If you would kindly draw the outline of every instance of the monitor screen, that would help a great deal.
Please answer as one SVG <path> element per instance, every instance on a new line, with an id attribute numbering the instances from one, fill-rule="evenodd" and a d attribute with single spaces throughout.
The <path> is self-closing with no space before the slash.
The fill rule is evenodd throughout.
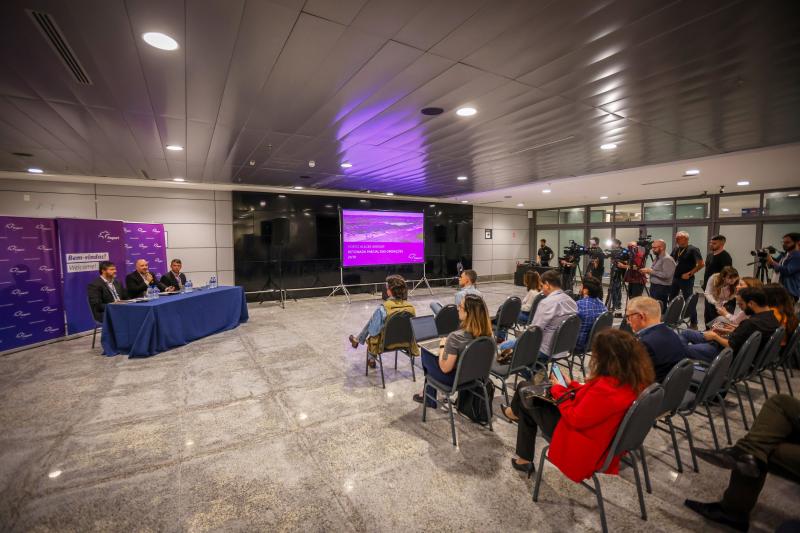
<path id="1" fill-rule="evenodd" d="M 422 212 L 398 212 L 350 210 L 344 209 L 342 213 L 342 267 L 420 263 L 424 263 L 424 217 Z"/>

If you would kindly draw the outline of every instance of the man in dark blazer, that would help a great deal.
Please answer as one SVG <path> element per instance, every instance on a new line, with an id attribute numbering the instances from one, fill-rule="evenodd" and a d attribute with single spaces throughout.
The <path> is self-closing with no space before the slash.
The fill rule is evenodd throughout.
<path id="1" fill-rule="evenodd" d="M 106 305 L 118 301 L 127 299 L 127 294 L 121 283 L 115 279 L 116 273 L 116 267 L 113 262 L 107 261 L 101 261 L 99 265 L 99 276 L 89 283 L 87 288 L 88 298 L 92 313 L 96 322 L 102 322 Z"/>
<path id="2" fill-rule="evenodd" d="M 180 291 L 186 285 L 186 276 L 181 272 L 182 266 L 182 261 L 179 259 L 173 259 L 170 264 L 170 272 L 169 272 L 161 277 L 160 282 L 167 287 L 173 287 L 175 291 Z"/>
<path id="3" fill-rule="evenodd" d="M 174 291 L 174 287 L 168 287 L 159 281 L 158 282 L 155 274 L 149 271 L 149 266 L 147 260 L 143 259 L 138 259 L 135 264 L 135 271 L 126 276 L 125 285 L 129 298 L 139 298 L 146 295 L 146 292 L 149 286 L 156 286 L 162 292 L 170 292 Z"/>
<path id="4" fill-rule="evenodd" d="M 661 383 L 675 365 L 686 357 L 686 349 L 679 336 L 671 329 L 661 321 L 661 305 L 659 301 L 649 297 L 637 297 L 630 300 L 627 305 L 626 316 L 630 326 L 641 342 L 646 348 L 651 358 L 655 372 L 656 381 Z"/>

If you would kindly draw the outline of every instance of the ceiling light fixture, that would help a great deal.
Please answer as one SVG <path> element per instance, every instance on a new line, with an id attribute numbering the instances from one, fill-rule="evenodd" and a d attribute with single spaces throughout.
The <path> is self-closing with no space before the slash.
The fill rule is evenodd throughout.
<path id="1" fill-rule="evenodd" d="M 27 169 L 27 172 L 36 174 L 40 174 L 44 172 L 43 171 L 41 168 L 34 167 L 32 167 Z"/>
<path id="2" fill-rule="evenodd" d="M 325 206 L 323 207 L 327 208 L 331 208 L 334 206 L 331 204 L 325 204 Z"/>
<path id="3" fill-rule="evenodd" d="M 462 200 L 461 203 L 464 204 L 468 203 L 468 200 Z"/>
<path id="4" fill-rule="evenodd" d="M 470 107 L 462 107 L 457 110 L 456 113 L 459 116 L 466 117 L 475 115 L 478 111 L 474 108 Z"/>
<path id="5" fill-rule="evenodd" d="M 172 179 L 174 180 L 172 181 L 179 182 L 185 182 L 185 179 L 181 177 L 176 177 Z"/>
<path id="6" fill-rule="evenodd" d="M 261 207 L 265 207 L 266 205 L 266 201 L 262 200 L 259 203 L 259 204 Z"/>
<path id="7" fill-rule="evenodd" d="M 386 196 L 394 196 L 394 193 L 392 192 L 388 192 L 384 194 L 386 194 Z"/>
<path id="8" fill-rule="evenodd" d="M 684 172 L 684 176 L 695 176 L 700 174 L 700 171 L 697 169 L 689 169 Z"/>
<path id="9" fill-rule="evenodd" d="M 731 210 L 728 208 L 722 208 L 721 211 L 724 212 L 728 212 Z"/>
<path id="10" fill-rule="evenodd" d="M 617 144 L 615 143 L 606 143 L 604 144 L 603 144 L 599 147 L 603 150 L 613 150 L 617 148 Z"/>
<path id="11" fill-rule="evenodd" d="M 360 199 L 359 201 L 362 203 L 366 203 L 368 201 L 365 199 Z"/>
<path id="12" fill-rule="evenodd" d="M 544 189 L 543 188 L 542 193 L 547 194 L 551 193 L 552 192 L 551 189 Z"/>
<path id="13" fill-rule="evenodd" d="M 429 207 L 431 208 L 435 208 L 436 206 L 436 204 L 430 204 Z"/>
<path id="14" fill-rule="evenodd" d="M 49 471 L 48 476 L 49 478 L 54 479 L 58 477 L 62 474 L 62 471 L 60 470 L 54 470 L 50 472 Z"/>
<path id="15" fill-rule="evenodd" d="M 800 196 L 800 194 L 798 193 L 792 193 L 787 195 L 789 196 L 787 197 L 796 197 Z"/>
<path id="16" fill-rule="evenodd" d="M 746 180 L 739 180 L 741 181 L 737 181 L 737 186 L 748 186 L 750 185 L 750 181 Z"/>
<path id="17" fill-rule="evenodd" d="M 519 203 L 518 202 L 517 207 L 523 207 L 524 205 L 523 203 Z"/>
<path id="18" fill-rule="evenodd" d="M 303 188 L 303 186 L 294 186 L 293 189 L 296 190 L 302 190 Z"/>
<path id="19" fill-rule="evenodd" d="M 172 151 L 182 151 L 183 149 L 183 147 L 179 145 L 166 145 L 166 149 Z"/>
<path id="20" fill-rule="evenodd" d="M 178 49 L 179 46 L 176 40 L 165 34 L 158 32 L 147 32 L 142 35 L 143 40 L 149 45 L 162 50 L 172 51 Z"/>
<path id="21" fill-rule="evenodd" d="M 605 200 L 608 199 L 608 196 L 601 196 L 600 198 L 601 200 Z"/>
<path id="22" fill-rule="evenodd" d="M 285 198 L 287 197 L 283 194 L 279 194 L 278 197 L 279 198 Z"/>
<path id="23" fill-rule="evenodd" d="M 459 181 L 465 181 L 469 178 L 466 176 L 465 176 L 461 175 L 463 176 L 458 176 L 456 179 Z"/>
<path id="24" fill-rule="evenodd" d="M 344 162 L 340 164 L 340 166 L 341 168 L 346 169 L 350 168 L 353 166 L 352 163 L 348 162 Z"/>

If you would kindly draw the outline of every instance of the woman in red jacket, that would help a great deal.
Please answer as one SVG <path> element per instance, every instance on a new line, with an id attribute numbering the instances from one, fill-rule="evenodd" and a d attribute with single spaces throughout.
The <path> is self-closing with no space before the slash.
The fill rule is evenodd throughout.
<path id="1" fill-rule="evenodd" d="M 641 391 L 654 381 L 654 370 L 646 349 L 632 334 L 615 329 L 608 329 L 594 336 L 588 378 L 584 385 L 574 381 L 566 387 L 560 386 L 552 376 L 551 396 L 561 403 L 557 405 L 534 397 L 531 402 L 526 395 L 526 383 L 521 383 L 510 406 L 503 411 L 506 416 L 519 424 L 516 447 L 517 459 L 512 459 L 513 468 L 531 474 L 534 470 L 535 440 L 538 428 L 552 438 L 548 456 L 552 463 L 576 483 L 585 479 L 602 466 L 612 440 L 626 412 Z M 606 473 L 618 474 L 619 458 L 615 458 Z"/>

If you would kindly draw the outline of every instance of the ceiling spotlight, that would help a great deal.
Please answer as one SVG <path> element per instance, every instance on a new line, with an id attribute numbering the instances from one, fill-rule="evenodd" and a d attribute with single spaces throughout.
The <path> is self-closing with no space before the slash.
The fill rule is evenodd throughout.
<path id="1" fill-rule="evenodd" d="M 463 117 L 471 116 L 475 115 L 478 111 L 474 108 L 470 107 L 462 107 L 462 108 L 457 109 L 456 114 Z"/>
<path id="2" fill-rule="evenodd" d="M 310 168 L 314 168 L 316 164 L 317 163 L 313 160 L 309 160 L 308 165 Z"/>
<path id="3" fill-rule="evenodd" d="M 279 198 L 285 198 L 287 197 L 283 194 L 279 194 L 278 197 Z"/>
<path id="4" fill-rule="evenodd" d="M 392 192 L 388 192 L 384 194 L 386 194 L 386 196 L 394 196 L 394 193 Z"/>
<path id="5" fill-rule="evenodd" d="M 459 181 L 465 181 L 469 178 L 466 176 L 458 176 L 456 179 Z"/>
<path id="6" fill-rule="evenodd" d="M 737 186 L 746 186 L 750 185 L 750 181 L 746 180 L 739 180 L 741 181 L 737 181 Z"/>
<path id="7" fill-rule="evenodd" d="M 468 203 L 468 200 L 462 200 L 461 203 L 464 204 Z"/>
<path id="8" fill-rule="evenodd" d="M 58 477 L 62 474 L 62 471 L 60 470 L 54 470 L 50 472 L 49 471 L 48 476 L 49 478 L 54 479 Z"/>
<path id="9" fill-rule="evenodd" d="M 265 207 L 266 205 L 266 201 L 262 200 L 259 203 L 259 204 L 261 207 Z"/>
<path id="10" fill-rule="evenodd" d="M 547 194 L 551 193 L 551 189 L 544 189 L 543 188 L 542 193 Z"/>
<path id="11" fill-rule="evenodd" d="M 179 145 L 166 145 L 166 149 L 172 151 L 182 151 L 183 149 L 183 147 Z"/>
<path id="12" fill-rule="evenodd" d="M 34 167 L 32 167 L 27 169 L 27 172 L 36 174 L 40 174 L 44 172 L 43 171 L 41 168 Z"/>
<path id="13" fill-rule="evenodd" d="M 798 193 L 791 193 L 793 194 L 788 194 L 788 197 L 796 197 L 800 196 L 800 194 Z"/>
<path id="14" fill-rule="evenodd" d="M 172 179 L 174 180 L 172 181 L 179 182 L 185 182 L 185 179 L 181 177 L 176 177 Z"/>
<path id="15" fill-rule="evenodd" d="M 142 35 L 143 40 L 148 44 L 158 49 L 170 51 L 178 49 L 178 43 L 174 39 L 167 35 L 159 32 L 147 32 Z"/>
<path id="16" fill-rule="evenodd" d="M 429 207 L 431 208 L 435 208 L 436 206 L 436 204 L 430 204 Z"/>
<path id="17" fill-rule="evenodd" d="M 524 205 L 523 203 L 519 203 L 518 202 L 517 207 L 523 207 Z"/>
<path id="18" fill-rule="evenodd" d="M 303 186 L 294 186 L 293 189 L 296 190 L 302 190 L 303 188 Z"/>
<path id="19" fill-rule="evenodd" d="M 617 144 L 615 143 L 605 143 L 607 144 L 603 144 L 599 147 L 603 150 L 613 150 L 617 148 Z"/>
<path id="20" fill-rule="evenodd" d="M 608 199 L 608 196 L 601 196 L 600 198 L 601 200 L 605 200 Z"/>
<path id="21" fill-rule="evenodd" d="M 731 210 L 728 208 L 722 208 L 721 211 L 724 212 L 728 212 Z"/>
<path id="22" fill-rule="evenodd" d="M 352 163 L 346 162 L 344 162 L 340 164 L 340 167 L 346 169 L 350 168 L 353 166 Z"/>
<path id="23" fill-rule="evenodd" d="M 700 174 L 700 171 L 697 169 L 689 169 L 684 172 L 684 176 L 695 176 Z"/>

